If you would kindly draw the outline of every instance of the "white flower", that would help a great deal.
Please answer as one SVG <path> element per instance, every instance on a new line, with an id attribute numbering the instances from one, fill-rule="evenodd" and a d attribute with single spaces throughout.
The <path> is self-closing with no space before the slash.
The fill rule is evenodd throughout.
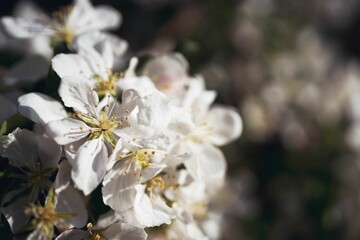
<path id="1" fill-rule="evenodd" d="M 166 166 L 163 162 L 167 154 L 165 151 L 154 149 L 141 148 L 135 149 L 126 153 L 120 153 L 123 151 L 117 151 L 113 153 L 112 157 L 116 157 L 118 161 L 116 163 L 104 178 L 102 191 L 104 203 L 110 206 L 113 210 L 121 212 L 132 208 L 135 202 L 136 192 L 135 186 L 151 179 L 161 172 Z"/>
<path id="2" fill-rule="evenodd" d="M 74 109 L 74 118 L 60 118 L 55 114 L 45 115 L 55 109 L 46 109 L 59 103 L 50 101 L 42 95 L 33 93 L 25 95 L 19 99 L 20 104 L 19 111 L 33 120 L 42 123 L 46 123 L 46 128 L 49 135 L 60 145 L 67 145 L 66 148 L 68 159 L 72 167 L 72 178 L 76 185 L 87 195 L 100 183 L 105 173 L 107 166 L 107 159 L 118 139 L 123 138 L 128 141 L 132 141 L 133 137 L 122 130 L 131 126 L 128 122 L 128 116 L 135 107 L 137 95 L 131 91 L 124 92 L 121 105 L 117 103 L 115 99 L 108 95 L 100 102 L 96 93 L 92 88 L 89 81 L 83 78 L 73 79 L 75 78 L 63 78 L 59 89 L 59 93 L 65 105 Z M 33 106 L 34 98 L 40 105 Z"/>
<path id="3" fill-rule="evenodd" d="M 49 66 L 49 62 L 41 56 L 35 55 L 30 55 L 25 57 L 15 64 L 6 72 L 1 80 L 1 84 L 9 88 L 18 87 L 23 87 L 39 80 L 43 77 L 45 77 L 48 72 Z"/>
<path id="4" fill-rule="evenodd" d="M 91 224 L 87 224 L 90 228 L 86 231 L 87 230 L 75 229 L 70 229 L 65 231 L 58 236 L 55 240 L 73 240 L 75 239 L 90 240 L 94 239 L 99 240 L 103 239 L 112 240 L 143 240 L 147 239 L 147 233 L 142 229 L 125 223 L 119 222 L 115 222 L 110 225 L 103 228 L 92 227 Z"/>
<path id="5" fill-rule="evenodd" d="M 0 31 L 0 41 L 3 42 L 0 47 L 3 50 L 11 52 L 11 53 L 20 54 L 22 58 L 11 66 L 3 75 L 0 82 L 3 86 L 12 88 L 15 87 L 21 87 L 39 80 L 43 77 L 45 77 L 48 72 L 49 66 L 49 61 L 52 56 L 52 50 L 48 44 L 49 40 L 47 36 L 39 36 L 29 39 L 12 39 L 4 35 Z M 21 1 L 16 6 L 14 12 L 14 16 L 21 18 L 30 18 L 37 17 L 41 14 L 32 3 L 28 1 Z"/>
<path id="6" fill-rule="evenodd" d="M 52 41 L 62 41 L 71 44 L 76 36 L 89 31 L 110 29 L 118 27 L 121 20 L 121 16 L 119 12 L 111 7 L 107 6 L 103 6 L 93 7 L 88 0 L 75 0 L 73 7 L 65 7 L 56 12 L 53 13 L 52 18 L 48 17 L 45 15 L 41 15 L 34 19 L 28 19 L 8 17 L 3 17 L 1 20 L 2 25 L 8 34 L 15 38 L 30 38 L 43 35 L 50 36 L 52 37 Z"/>
<path id="7" fill-rule="evenodd" d="M 155 84 L 157 88 L 168 96 L 171 100 L 173 102 L 178 105 L 183 98 L 190 80 L 190 78 L 188 75 L 188 63 L 184 57 L 184 56 L 178 53 L 171 54 L 165 55 L 152 59 L 145 65 L 143 72 L 144 75 L 149 77 Z"/>
<path id="8" fill-rule="evenodd" d="M 242 131 L 242 122 L 239 114 L 234 109 L 218 105 L 210 107 L 215 98 L 215 93 L 211 91 L 206 91 L 203 80 L 199 79 L 192 79 L 187 92 L 183 100 L 182 105 L 191 115 L 195 125 L 182 139 L 179 143 L 180 149 L 188 149 L 187 151 L 192 153 L 192 158 L 185 162 L 185 165 L 194 178 L 209 182 L 213 186 L 221 186 L 224 180 L 226 168 L 226 162 L 221 150 L 215 146 L 222 146 L 234 140 L 239 137 Z"/>
<path id="9" fill-rule="evenodd" d="M 52 59 L 52 66 L 54 70 L 61 78 L 68 77 L 78 78 L 80 77 L 88 79 L 88 80 L 100 96 L 103 96 L 108 93 L 115 96 L 120 91 L 117 91 L 117 82 L 119 78 L 123 77 L 123 73 L 113 73 L 114 57 L 122 56 L 127 48 L 127 43 L 124 41 L 112 35 L 99 32 L 92 32 L 82 35 L 77 39 L 76 43 L 78 50 L 78 54 L 59 54 Z"/>
<path id="10" fill-rule="evenodd" d="M 36 123 L 42 124 L 44 125 L 51 121 L 58 120 L 68 117 L 66 111 L 61 103 L 50 97 L 46 95 L 39 93 L 28 93 L 18 98 L 19 105 L 18 109 L 19 113 Z"/>
<path id="11" fill-rule="evenodd" d="M 145 76 L 137 76 L 135 72 L 135 69 L 138 63 L 138 59 L 136 58 L 131 58 L 129 66 L 125 73 L 124 77 L 120 79 L 117 83 L 117 87 L 123 91 L 129 89 L 134 89 L 139 95 L 143 97 L 144 96 L 150 95 L 152 92 L 157 90 L 156 87 L 152 81 L 152 80 Z"/>
<path id="12" fill-rule="evenodd" d="M 24 213 L 24 206 L 28 203 L 36 201 L 40 192 L 43 192 L 52 186 L 50 178 L 56 170 L 61 154 L 61 148 L 53 141 L 47 137 L 42 135 L 38 136 L 32 132 L 25 129 L 22 130 L 18 128 L 8 135 L 0 137 L 0 155 L 9 159 L 9 164 L 19 169 L 22 173 L 10 175 L 15 179 L 18 179 L 22 181 L 21 188 L 12 191 L 6 195 L 5 206 L 3 212 L 8 221 L 13 232 L 16 232 L 28 222 L 29 218 Z"/>
<path id="13" fill-rule="evenodd" d="M 144 229 L 139 228 L 119 221 L 116 217 L 113 211 L 110 211 L 100 216 L 95 226 L 91 223 L 86 224 L 87 230 L 75 229 L 70 229 L 65 231 L 56 238 L 56 240 L 65 240 L 82 239 L 87 240 L 98 239 L 100 240 L 104 238 L 110 240 L 125 240 L 130 239 L 139 240 L 143 240 L 147 239 L 147 235 Z"/>
<path id="14" fill-rule="evenodd" d="M 128 89 L 133 89 L 141 96 L 147 95 L 157 88 L 148 77 L 137 77 L 134 72 L 138 60 L 134 58 L 131 59 L 129 68 L 125 72 L 115 72 L 113 69 L 115 61 L 114 57 L 122 54 L 126 48 L 126 42 L 103 33 L 95 32 L 96 33 L 85 34 L 79 38 L 76 42 L 79 46 L 79 50 L 78 54 L 59 54 L 52 59 L 52 65 L 54 70 L 61 78 L 66 77 L 84 77 L 88 80 L 99 95 L 102 96 L 108 93 L 114 96 Z"/>
<path id="15" fill-rule="evenodd" d="M 135 107 L 136 94 L 130 91 L 124 92 L 121 105 L 108 95 L 100 102 L 96 93 L 92 88 L 88 80 L 81 78 L 77 79 L 69 78 L 64 78 L 59 89 L 59 93 L 67 107 L 71 107 L 75 110 L 74 118 L 69 118 L 61 104 L 44 95 L 33 93 L 27 94 L 19 98 L 19 111 L 25 116 L 38 123 L 46 124 L 46 128 L 49 135 L 60 145 L 66 145 L 65 149 L 72 168 L 72 178 L 76 185 L 87 195 L 100 183 L 106 171 L 107 159 L 117 141 L 120 137 L 132 142 L 133 137 L 122 130 L 131 126 L 128 121 L 128 116 Z"/>
<path id="16" fill-rule="evenodd" d="M 88 217 L 85 200 L 78 190 L 74 188 L 71 179 L 71 167 L 69 163 L 64 158 L 60 163 L 58 173 L 55 180 L 54 185 L 55 192 L 57 195 L 55 211 L 59 213 L 66 212 L 75 215 L 70 218 L 66 220 L 70 227 L 83 227 L 87 222 Z"/>
<path id="17" fill-rule="evenodd" d="M 64 208 L 59 208 L 59 201 L 63 202 L 62 205 L 65 203 L 70 203 L 74 208 L 77 204 L 79 206 L 84 205 L 84 201 L 76 202 L 78 200 L 76 193 L 73 199 L 69 194 L 65 194 L 65 196 L 59 197 L 64 194 L 64 191 L 60 191 L 59 195 L 55 192 L 54 188 L 51 188 L 48 193 L 46 197 L 44 205 L 37 203 L 32 203 L 28 204 L 25 208 L 25 214 L 26 214 L 32 217 L 32 219 L 29 226 L 35 230 L 27 237 L 27 240 L 46 239 L 48 240 L 53 239 L 55 227 L 61 231 L 69 227 L 71 227 L 74 225 L 69 225 L 69 218 L 71 220 L 75 219 L 74 223 L 79 223 L 79 219 L 82 222 L 86 221 L 87 218 L 86 211 L 84 216 L 81 216 L 85 209 L 84 207 L 80 207 L 80 209 L 72 208 L 73 212 L 63 212 Z M 79 227 L 84 225 L 82 223 Z"/>
<path id="18" fill-rule="evenodd" d="M 179 115 L 176 114 L 178 109 L 170 104 L 167 98 L 159 92 L 153 92 L 153 94 L 139 99 L 138 112 L 138 122 L 137 127 L 141 136 L 135 138 L 136 145 L 126 146 L 119 141 L 110 159 L 115 163 L 104 178 L 102 191 L 104 202 L 117 212 L 118 216 L 126 222 L 140 226 L 157 226 L 165 223 L 169 224 L 174 215 L 174 211 L 166 204 L 166 200 L 162 198 L 161 193 L 169 186 L 175 186 L 177 183 L 168 184 L 164 175 L 169 176 L 162 171 L 169 167 L 175 167 L 179 165 L 189 158 L 188 153 L 177 150 L 176 152 L 172 149 L 174 137 L 181 133 L 179 126 L 184 126 L 188 128 L 181 120 L 177 120 Z M 186 111 L 182 116 L 183 120 L 187 118 Z"/>

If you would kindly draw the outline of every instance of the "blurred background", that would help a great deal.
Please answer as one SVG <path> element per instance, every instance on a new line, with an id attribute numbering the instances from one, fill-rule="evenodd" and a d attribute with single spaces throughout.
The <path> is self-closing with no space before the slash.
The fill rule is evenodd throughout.
<path id="1" fill-rule="evenodd" d="M 217 102 L 234 106 L 239 110 L 244 122 L 244 132 L 240 139 L 223 149 L 228 161 L 228 184 L 222 195 L 227 197 L 217 202 L 224 208 L 223 239 L 261 240 L 360 239 L 360 55 L 360 0 L 305 0 L 299 1 L 277 0 L 120 0 L 93 0 L 93 5 L 108 4 L 120 10 L 124 16 L 121 28 L 115 33 L 129 42 L 130 54 L 145 58 L 175 51 L 182 53 L 189 61 L 191 74 L 203 74 L 208 88 L 218 90 Z M 38 7 L 50 12 L 72 1 L 47 1 L 33 0 Z M 19 1 L 0 1 L 0 16 L 13 14 Z M 4 46 L 0 52 L 0 76 L 13 63 Z"/>

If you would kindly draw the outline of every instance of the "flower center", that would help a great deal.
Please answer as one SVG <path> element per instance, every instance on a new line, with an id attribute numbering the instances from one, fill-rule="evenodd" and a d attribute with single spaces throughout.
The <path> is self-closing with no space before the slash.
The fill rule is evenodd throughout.
<path id="1" fill-rule="evenodd" d="M 117 121 L 116 116 L 109 117 L 104 111 L 100 111 L 100 115 L 98 118 L 94 117 L 90 114 L 85 114 L 80 112 L 76 112 L 75 115 L 84 122 L 91 127 L 91 132 L 89 138 L 90 140 L 95 139 L 102 137 L 109 143 L 110 143 L 113 148 L 116 144 L 116 140 L 112 132 L 115 128 L 119 127 L 124 127 L 123 123 L 123 119 L 118 120 Z M 126 121 L 127 117 L 125 117 Z"/>
<path id="2" fill-rule="evenodd" d="M 72 28 L 69 24 L 69 17 L 72 11 L 72 7 L 70 6 L 67 6 L 60 8 L 60 10 L 53 12 L 52 15 L 51 27 L 56 33 L 52 40 L 56 43 L 57 42 L 65 42 L 66 44 L 70 44 L 72 43 L 75 36 L 74 30 Z"/>
<path id="3" fill-rule="evenodd" d="M 101 240 L 101 231 L 99 230 L 95 230 L 97 231 L 92 230 L 93 226 L 92 223 L 89 222 L 86 226 L 87 228 L 87 230 L 90 234 L 90 236 L 86 238 L 89 240 Z"/>
<path id="4" fill-rule="evenodd" d="M 163 173 L 163 175 L 157 176 L 145 182 L 146 187 L 145 189 L 151 200 L 155 198 L 155 196 L 161 196 L 161 197 L 165 202 L 168 206 L 173 206 L 171 205 L 175 202 L 166 197 L 164 193 L 164 191 L 171 188 L 175 190 L 176 189 L 181 185 L 177 184 L 179 183 L 171 182 L 166 181 L 169 179 L 163 179 L 169 177 L 168 175 Z"/>
<path id="5" fill-rule="evenodd" d="M 199 143 L 203 142 L 203 139 L 207 137 L 208 135 L 212 133 L 212 127 L 205 123 L 197 127 L 192 133 L 188 134 L 185 138 Z"/>
<path id="6" fill-rule="evenodd" d="M 195 217 L 201 218 L 206 216 L 208 212 L 208 203 L 205 201 L 202 201 L 194 203 L 189 206 L 188 205 L 189 210 L 193 213 Z"/>
<path id="7" fill-rule="evenodd" d="M 151 164 L 150 160 L 155 153 L 155 151 L 152 151 L 148 149 L 142 149 L 134 152 L 134 156 L 137 161 L 137 162 L 141 167 L 143 169 L 149 167 Z"/>
<path id="8" fill-rule="evenodd" d="M 116 96 L 117 92 L 116 91 L 116 83 L 120 78 L 124 77 L 124 73 L 121 72 L 115 73 L 112 72 L 112 69 L 108 69 L 108 78 L 106 79 L 103 77 L 99 75 L 94 75 L 93 78 L 94 79 L 96 80 L 96 84 L 95 89 L 98 94 L 100 97 L 105 96 L 106 93 L 110 93 L 111 95 Z"/>
<path id="9" fill-rule="evenodd" d="M 24 181 L 21 185 L 29 189 L 30 187 L 33 192 L 36 192 L 41 189 L 46 189 L 50 186 L 52 185 L 50 178 L 56 169 L 43 169 L 40 163 L 41 162 L 36 162 L 36 167 L 35 169 L 30 171 L 26 171 L 26 170 L 21 168 L 21 169 L 23 173 L 21 174 L 17 174 L 15 173 L 10 175 L 11 177 L 19 179 Z"/>
<path id="10" fill-rule="evenodd" d="M 163 191 L 166 187 L 165 183 L 162 177 L 160 176 L 156 176 L 158 177 L 155 177 L 146 182 L 147 188 L 146 186 L 146 191 L 149 192 L 153 192 L 153 190 Z"/>
<path id="11" fill-rule="evenodd" d="M 29 215 L 33 217 L 31 224 L 34 228 L 41 228 L 44 234 L 48 239 L 52 239 L 54 232 L 54 224 L 57 222 L 61 223 L 65 225 L 64 220 L 76 216 L 72 213 L 57 213 L 55 209 L 56 196 L 54 188 L 51 188 L 46 199 L 44 207 L 38 204 L 30 203 L 24 210 L 25 214 Z M 64 225 L 65 229 L 69 226 L 65 226 Z"/>

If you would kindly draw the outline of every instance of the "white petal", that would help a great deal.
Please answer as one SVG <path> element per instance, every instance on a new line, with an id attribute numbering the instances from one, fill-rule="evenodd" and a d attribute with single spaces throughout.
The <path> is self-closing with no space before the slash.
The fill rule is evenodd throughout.
<path id="1" fill-rule="evenodd" d="M 127 70 L 126 69 L 125 78 L 137 77 L 136 76 L 136 72 L 135 71 L 139 61 L 138 58 L 134 57 L 133 56 L 130 60 L 129 66 Z"/>
<path id="2" fill-rule="evenodd" d="M 14 38 L 29 38 L 41 35 L 50 35 L 54 32 L 46 28 L 44 22 L 36 21 L 32 21 L 27 19 L 8 17 L 3 17 L 1 20 L 1 24 L 7 34 Z"/>
<path id="3" fill-rule="evenodd" d="M 22 96 L 18 98 L 19 106 L 18 111 L 24 116 L 37 123 L 45 124 L 51 121 L 62 119 L 68 116 L 62 104 L 55 100 L 50 97 L 40 93 L 30 93 Z"/>
<path id="4" fill-rule="evenodd" d="M 44 14 L 44 12 L 36 6 L 33 2 L 27 1 L 20 1 L 20 2 L 16 4 L 14 11 L 14 16 L 21 17 L 28 19 L 35 19 Z"/>
<path id="5" fill-rule="evenodd" d="M 6 218 L 13 233 L 17 233 L 26 223 L 30 220 L 30 216 L 26 215 L 24 212 L 24 207 L 31 202 L 31 200 L 30 195 L 26 195 L 19 198 L 13 202 L 3 208 L 2 211 Z M 7 198 L 9 194 L 13 196 L 20 192 L 16 190 L 9 193 L 8 192 Z"/>
<path id="6" fill-rule="evenodd" d="M 98 220 L 97 221 L 95 227 L 94 225 L 94 229 L 104 229 L 109 226 L 115 222 L 116 222 L 120 219 L 119 218 L 115 213 L 114 211 L 110 210 L 109 211 L 99 216 Z"/>
<path id="7" fill-rule="evenodd" d="M 77 187 L 83 191 L 85 195 L 89 194 L 99 185 L 103 178 L 105 174 L 108 155 L 107 148 L 103 142 L 100 138 L 98 139 L 90 140 L 86 142 L 79 149 L 77 154 L 73 160 L 69 159 L 70 163 L 73 167 L 72 172 L 72 178 Z"/>
<path id="8" fill-rule="evenodd" d="M 66 76 L 78 76 L 78 75 L 82 76 L 86 78 L 90 78 L 95 74 L 89 66 L 87 61 L 82 56 L 75 54 L 57 54 L 52 60 L 52 66 L 54 70 L 59 76 L 61 78 L 62 78 Z"/>
<path id="9" fill-rule="evenodd" d="M 26 239 L 27 240 L 48 240 L 48 239 L 44 234 L 42 230 L 42 228 L 36 228 L 33 232 L 32 231 Z"/>
<path id="10" fill-rule="evenodd" d="M 136 187 L 137 193 L 134 208 L 135 213 L 138 220 L 143 226 L 148 227 L 160 226 L 162 224 L 170 224 L 172 219 L 174 218 L 174 214 L 172 209 L 167 206 L 158 196 L 154 196 L 151 200 L 146 193 L 145 195 L 145 191 L 146 185 L 137 185 Z"/>
<path id="11" fill-rule="evenodd" d="M 97 108 L 99 101 L 98 96 L 96 92 L 92 87 L 91 82 L 87 79 L 83 77 L 79 76 L 74 76 L 68 77 L 68 76 L 61 79 L 61 83 L 59 89 L 59 94 L 63 101 L 65 106 L 74 108 L 75 111 L 79 111 L 86 114 L 89 113 L 93 116 L 98 116 Z"/>
<path id="12" fill-rule="evenodd" d="M 209 110 L 210 106 L 213 102 L 214 101 L 216 96 L 216 92 L 214 91 L 209 91 L 205 90 L 205 86 L 204 82 L 202 78 L 193 78 L 190 82 L 188 90 L 185 95 L 182 104 L 183 108 L 187 109 L 193 116 L 194 121 L 197 123 L 201 123 Z"/>
<path id="13" fill-rule="evenodd" d="M 74 159 L 77 153 L 79 148 L 87 141 L 87 139 L 86 137 L 80 140 L 67 145 L 63 146 L 64 152 L 68 160 L 73 159 Z"/>
<path id="14" fill-rule="evenodd" d="M 124 54 L 128 46 L 127 42 L 114 35 L 97 31 L 90 31 L 92 32 L 85 33 L 81 35 L 76 39 L 73 46 L 77 49 L 80 54 L 87 52 L 97 52 L 90 54 L 95 57 L 98 53 L 97 61 L 104 61 L 99 65 L 103 65 L 107 68 L 113 68 L 114 56 L 120 56 Z"/>
<path id="15" fill-rule="evenodd" d="M 6 86 L 20 86 L 32 83 L 47 75 L 49 69 L 49 65 L 48 61 L 41 56 L 32 55 L 23 59 L 19 62 L 12 66 L 10 70 L 6 73 L 4 77 L 3 82 Z"/>
<path id="16" fill-rule="evenodd" d="M 211 108 L 209 112 L 208 118 L 208 122 L 212 129 L 212 133 L 209 137 L 209 142 L 214 144 L 220 146 L 224 145 L 238 138 L 242 131 L 242 121 L 240 116 L 233 108 L 216 105 Z"/>
<path id="17" fill-rule="evenodd" d="M 147 73 L 145 74 L 155 81 L 160 77 L 164 75 L 168 76 L 176 81 L 187 76 L 189 65 L 187 61 L 182 54 L 176 53 L 172 53 L 174 54 L 169 54 L 158 57 L 153 59 L 148 62 L 144 68 L 144 72 Z"/>
<path id="18" fill-rule="evenodd" d="M 71 166 L 67 160 L 62 160 L 64 161 L 61 161 L 58 168 L 59 168 L 54 184 L 55 191 L 58 192 L 59 192 L 67 188 L 71 183 Z"/>
<path id="19" fill-rule="evenodd" d="M 156 129 L 160 129 L 165 128 L 169 125 L 172 116 L 170 114 L 169 100 L 165 95 L 158 91 L 154 91 L 151 95 L 141 98 L 139 102 L 139 111 L 138 115 L 139 123 L 147 126 L 151 126 Z"/>
<path id="20" fill-rule="evenodd" d="M 17 167 L 26 167 L 35 172 L 38 155 L 38 146 L 37 139 L 34 133 L 26 129 L 17 128 L 11 133 L 6 136 L 0 136 L 0 155 L 3 157 L 8 157 L 10 165 Z"/>
<path id="21" fill-rule="evenodd" d="M 118 88 L 124 91 L 128 89 L 132 89 L 136 91 L 140 96 L 145 96 L 150 94 L 154 91 L 156 90 L 155 84 L 147 77 L 143 76 L 145 77 L 126 77 L 122 79 L 120 79 L 117 83 Z"/>
<path id="22" fill-rule="evenodd" d="M 90 130 L 91 128 L 83 122 L 75 119 L 68 118 L 60 120 L 52 121 L 51 121 L 46 127 L 48 135 L 54 139 L 57 143 L 61 145 L 65 145 L 76 142 L 84 138 L 90 134 Z"/>
<path id="23" fill-rule="evenodd" d="M 147 167 L 142 171 L 141 176 L 140 182 L 142 183 L 147 181 L 151 179 L 157 175 L 164 169 L 165 169 L 167 165 L 163 164 L 151 164 L 151 165 Z"/>
<path id="24" fill-rule="evenodd" d="M 90 233 L 87 231 L 79 229 L 70 229 L 61 233 L 55 240 L 67 240 L 84 239 L 88 239 L 86 238 L 91 237 Z"/>
<path id="25" fill-rule="evenodd" d="M 114 29 L 119 27 L 121 23 L 122 19 L 122 17 L 119 11 L 112 7 L 103 5 L 104 6 L 98 6 L 95 8 L 94 19 L 95 21 L 92 22 L 92 25 L 93 29 L 104 30 Z"/>
<path id="26" fill-rule="evenodd" d="M 215 147 L 210 144 L 205 144 L 203 145 L 198 145 L 199 149 L 197 154 L 196 154 L 190 159 L 184 162 L 185 165 L 189 172 L 194 178 L 213 185 L 215 189 L 223 185 L 226 171 L 226 167 L 227 167 L 225 158 L 223 154 L 219 149 Z M 195 143 L 192 144 L 195 145 Z"/>
<path id="27" fill-rule="evenodd" d="M 127 159 L 121 161 L 114 165 L 113 169 L 109 171 L 105 177 L 103 182 L 103 186 L 102 190 L 104 203 L 108 205 L 116 211 L 124 211 L 130 208 L 134 205 L 136 192 L 134 186 L 140 181 L 140 177 L 138 172 L 136 176 L 130 168 L 131 163 L 131 159 Z"/>
<path id="28" fill-rule="evenodd" d="M 137 227 L 124 223 L 119 222 L 113 224 L 104 231 L 103 233 L 106 238 L 110 240 L 144 240 L 148 237 L 144 229 Z"/>
<path id="29" fill-rule="evenodd" d="M 42 168 L 44 169 L 48 169 L 53 168 L 53 169 L 57 168 L 62 152 L 62 148 L 52 139 L 45 135 L 43 135 L 37 137 L 38 144 L 38 148 L 40 160 L 42 164 Z"/>
<path id="30" fill-rule="evenodd" d="M 69 16 L 68 17 L 68 25 L 72 27 L 72 28 L 77 30 L 76 31 L 77 35 L 83 33 L 83 32 L 91 30 L 91 27 L 87 26 L 91 23 L 93 17 L 93 13 L 94 9 L 89 0 L 74 0 L 74 4 Z"/>
<path id="31" fill-rule="evenodd" d="M 134 91 L 130 90 L 123 91 L 121 104 L 118 108 L 115 109 L 117 115 L 122 117 L 123 116 L 128 115 L 130 114 L 126 112 L 132 112 L 137 105 L 138 99 L 139 99 L 139 95 Z"/>
<path id="32" fill-rule="evenodd" d="M 67 222 L 78 228 L 84 227 L 87 222 L 88 217 L 87 214 L 86 205 L 84 200 L 80 193 L 70 185 L 69 185 L 65 188 L 64 188 L 59 192 L 57 192 L 58 196 L 56 206 L 56 212 L 62 213 L 60 212 L 72 213 L 77 214 L 73 217 L 65 220 Z"/>

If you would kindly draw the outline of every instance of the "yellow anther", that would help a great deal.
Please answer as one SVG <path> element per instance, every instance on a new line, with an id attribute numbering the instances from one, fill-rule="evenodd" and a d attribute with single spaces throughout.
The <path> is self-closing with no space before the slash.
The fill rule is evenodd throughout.
<path id="1" fill-rule="evenodd" d="M 89 229 L 91 229 L 93 226 L 94 225 L 90 222 L 85 226 Z"/>

